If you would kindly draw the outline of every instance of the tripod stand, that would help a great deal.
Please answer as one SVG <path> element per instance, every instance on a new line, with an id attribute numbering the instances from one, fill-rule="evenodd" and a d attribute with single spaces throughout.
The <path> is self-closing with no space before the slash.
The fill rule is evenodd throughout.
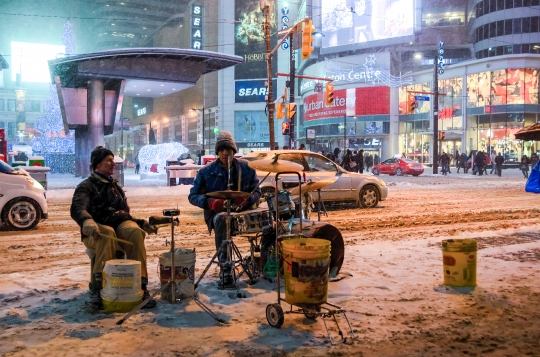
<path id="1" fill-rule="evenodd" d="M 225 249 L 226 253 L 226 261 L 221 263 L 220 262 L 221 270 L 221 289 L 234 289 L 238 290 L 236 282 L 245 271 L 251 281 L 255 280 L 250 271 L 250 270 L 246 268 L 244 260 L 237 246 L 231 238 L 231 217 L 232 199 L 240 197 L 248 197 L 250 193 L 239 191 L 219 191 L 207 193 L 206 196 L 217 198 L 225 199 L 226 217 L 226 240 L 223 241 L 211 260 L 206 267 L 194 286 L 196 288 L 211 266 L 215 261 L 217 257 L 219 262 L 220 253 Z M 225 272 L 231 270 L 233 282 L 228 284 Z M 237 274 L 236 269 L 238 265 L 242 266 L 243 270 Z"/>
<path id="2" fill-rule="evenodd" d="M 165 209 L 163 212 L 164 217 L 159 217 L 153 216 L 149 218 L 149 224 L 155 227 L 165 226 L 171 224 L 171 240 L 170 244 L 171 262 L 171 273 L 168 282 L 146 299 L 144 300 L 137 306 L 120 320 L 115 324 L 120 325 L 124 322 L 136 312 L 146 305 L 148 302 L 158 294 L 170 288 L 171 292 L 171 304 L 176 304 L 176 293 L 178 286 L 175 280 L 176 270 L 174 259 L 175 253 L 175 248 L 174 227 L 179 225 L 179 219 L 174 217 L 179 216 L 180 212 L 178 209 Z M 226 323 L 226 322 L 218 317 L 193 294 L 191 297 L 195 302 L 198 305 L 206 312 L 219 322 Z"/>

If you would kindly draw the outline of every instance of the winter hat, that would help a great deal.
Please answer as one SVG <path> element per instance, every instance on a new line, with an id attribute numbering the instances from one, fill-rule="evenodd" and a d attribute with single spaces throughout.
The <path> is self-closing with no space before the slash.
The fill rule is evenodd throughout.
<path id="1" fill-rule="evenodd" d="M 106 148 L 102 146 L 97 146 L 91 153 L 91 159 L 90 157 L 91 165 L 92 169 L 95 170 L 99 163 L 108 156 L 110 155 L 114 157 L 114 156 L 113 152 Z"/>
<path id="2" fill-rule="evenodd" d="M 232 149 L 236 155 L 237 151 L 237 147 L 231 133 L 228 131 L 220 131 L 216 137 L 215 152 L 217 155 L 221 149 Z"/>

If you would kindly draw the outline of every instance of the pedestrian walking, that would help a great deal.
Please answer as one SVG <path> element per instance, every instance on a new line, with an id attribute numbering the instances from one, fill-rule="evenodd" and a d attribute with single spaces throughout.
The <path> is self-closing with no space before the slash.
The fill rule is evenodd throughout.
<path id="1" fill-rule="evenodd" d="M 140 166 L 139 155 L 139 151 L 137 151 L 134 157 L 135 169 L 135 174 L 139 174 Z"/>
<path id="2" fill-rule="evenodd" d="M 356 166 L 358 174 L 359 173 L 363 173 L 364 171 L 364 150 L 360 150 L 358 154 L 357 154 L 355 158 L 357 166 Z"/>
<path id="3" fill-rule="evenodd" d="M 458 157 L 457 162 L 457 173 L 459 173 L 460 168 L 463 168 L 464 173 L 466 173 L 466 168 L 467 158 L 465 154 L 463 153 Z"/>
<path id="4" fill-rule="evenodd" d="M 495 158 L 496 171 L 499 177 L 501 177 L 502 169 L 502 165 L 504 162 L 504 158 L 501 154 L 500 151 L 497 156 Z"/>
<path id="5" fill-rule="evenodd" d="M 353 157 L 351 152 L 348 148 L 342 158 L 342 167 L 347 171 L 352 172 L 356 165 L 356 163 L 353 159 Z"/>
<path id="6" fill-rule="evenodd" d="M 450 159 L 448 155 L 443 151 L 442 155 L 440 156 L 439 163 L 441 167 L 442 171 L 441 172 L 442 175 L 447 175 L 447 174 L 449 170 L 449 161 Z"/>
<path id="7" fill-rule="evenodd" d="M 530 162 L 531 166 L 531 170 L 535 167 L 539 160 L 538 156 L 537 156 L 536 152 L 533 152 L 531 155 Z"/>
<path id="8" fill-rule="evenodd" d="M 373 157 L 372 155 L 368 153 L 366 157 L 365 156 L 365 161 L 366 171 L 369 172 L 370 172 L 370 169 L 373 165 Z"/>
<path id="9" fill-rule="evenodd" d="M 523 155 L 521 159 L 521 167 L 520 167 L 524 176 L 524 178 L 528 178 L 529 174 L 529 158 L 526 156 L 528 155 Z"/>
<path id="10" fill-rule="evenodd" d="M 484 171 L 484 167 L 486 163 L 485 156 L 483 152 L 482 151 L 478 151 L 474 159 L 474 163 L 479 174 L 479 176 L 482 176 Z M 473 169 L 473 175 L 475 175 L 475 171 Z"/>
<path id="11" fill-rule="evenodd" d="M 484 169 L 484 173 L 487 175 L 488 174 L 487 171 L 487 167 L 490 163 L 490 158 L 488 154 L 486 153 L 484 153 L 484 156 L 485 164 L 483 168 Z"/>
<path id="12" fill-rule="evenodd" d="M 497 167 L 495 162 L 496 154 L 493 150 L 490 156 L 490 162 L 492 166 L 490 173 L 491 174 L 493 174 L 495 172 L 496 175 L 497 173 Z"/>

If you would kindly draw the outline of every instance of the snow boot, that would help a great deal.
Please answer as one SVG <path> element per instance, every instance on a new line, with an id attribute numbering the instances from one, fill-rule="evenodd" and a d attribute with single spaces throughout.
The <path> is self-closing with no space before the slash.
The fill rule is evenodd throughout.
<path id="1" fill-rule="evenodd" d="M 89 299 L 84 304 L 94 310 L 98 310 L 103 309 L 103 305 L 101 296 L 102 282 L 102 273 L 95 273 L 94 275 L 95 281 L 90 290 L 90 295 Z"/>
<path id="2" fill-rule="evenodd" d="M 143 301 L 149 298 L 150 294 L 147 289 L 148 280 L 146 277 L 142 277 L 141 280 L 141 287 L 143 291 L 143 295 L 142 300 Z M 147 304 L 142 307 L 142 309 L 147 309 L 155 307 L 157 303 L 154 299 L 150 299 L 147 303 Z"/>

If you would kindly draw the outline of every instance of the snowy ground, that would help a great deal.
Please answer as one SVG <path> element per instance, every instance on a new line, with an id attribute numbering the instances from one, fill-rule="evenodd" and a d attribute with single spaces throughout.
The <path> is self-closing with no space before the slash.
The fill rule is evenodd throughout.
<path id="1" fill-rule="evenodd" d="M 134 315 L 121 326 L 115 324 L 124 314 L 93 314 L 84 309 L 89 276 L 89 262 L 80 239 L 78 228 L 68 215 L 74 187 L 80 180 L 67 175 L 50 175 L 48 194 L 49 219 L 29 232 L 0 232 L 0 356 L 366 356 L 433 356 L 437 355 L 508 356 L 540 355 L 540 241 L 537 196 L 524 192 L 524 180 L 519 170 L 505 170 L 502 178 L 491 175 L 481 177 L 454 173 L 448 176 L 394 177 L 382 176 L 390 186 L 389 200 L 380 203 L 380 208 L 365 210 L 349 208 L 329 211 L 324 220 L 340 228 L 346 242 L 345 259 L 340 280 L 329 284 L 329 301 L 345 308 L 356 336 L 345 343 L 329 344 L 321 318 L 314 321 L 299 314 L 286 314 L 282 329 L 270 328 L 265 317 L 266 306 L 278 300 L 272 283 L 262 280 L 251 286 L 241 282 L 242 299 L 229 291 L 217 290 L 217 270 L 212 268 L 202 281 L 199 291 L 200 300 L 228 324 L 219 324 L 190 300 L 176 305 L 160 301 L 156 308 Z M 197 250 L 196 277 L 200 275 L 214 252 L 212 236 L 207 233 L 200 210 L 187 203 L 188 186 L 166 187 L 164 180 L 140 180 L 131 171 L 126 174 L 126 190 L 134 217 L 160 215 L 163 209 L 179 206 L 181 225 L 176 231 L 177 245 Z M 449 238 L 476 238 L 479 244 L 477 278 L 478 286 L 472 290 L 444 287 L 440 241 Z M 147 244 L 151 290 L 159 287 L 157 270 L 158 256 L 167 250 L 165 242 L 171 233 L 165 229 L 147 239 Z M 339 341 L 335 323 L 327 320 L 332 336 Z M 247 252 L 248 242 L 237 241 L 242 252 Z M 340 325 L 348 336 L 346 322 L 340 318 Z"/>

